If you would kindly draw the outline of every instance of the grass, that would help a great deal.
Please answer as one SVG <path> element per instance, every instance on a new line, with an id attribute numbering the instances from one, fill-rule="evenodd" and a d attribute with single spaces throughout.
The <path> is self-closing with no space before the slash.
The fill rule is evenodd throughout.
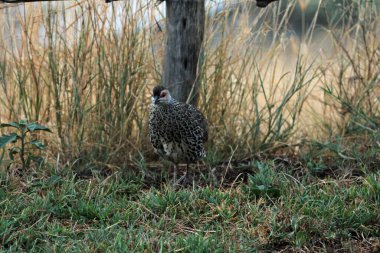
<path id="1" fill-rule="evenodd" d="M 0 226 L 1 250 L 10 252 L 21 251 L 38 252 L 43 251 L 106 252 L 164 252 L 177 250 L 184 252 L 237 252 L 285 250 L 327 251 L 340 250 L 345 252 L 372 251 L 380 250 L 380 242 L 380 176 L 379 172 L 367 173 L 363 167 L 363 176 L 357 177 L 342 176 L 319 178 L 308 172 L 297 178 L 294 167 L 285 167 L 272 160 L 262 161 L 248 166 L 252 174 L 245 183 L 239 181 L 232 185 L 217 186 L 207 180 L 205 185 L 195 181 L 194 186 L 182 187 L 174 191 L 170 184 L 149 185 L 139 173 L 132 175 L 126 172 L 87 178 L 80 178 L 68 167 L 58 171 L 53 170 L 45 176 L 30 175 L 22 180 L 10 176 L 5 173 L 1 173 L 0 204 L 1 222 Z"/>
<path id="2" fill-rule="evenodd" d="M 20 173 L 21 160 L 10 161 L 5 149 L 0 151 L 0 245 L 3 252 L 43 251 L 74 252 L 227 252 L 283 251 L 288 252 L 380 252 L 380 173 L 380 94 L 379 83 L 380 71 L 379 8 L 374 1 L 299 1 L 274 3 L 260 11 L 245 1 L 237 10 L 227 9 L 207 15 L 204 49 L 199 64 L 200 96 L 199 107 L 209 121 L 210 137 L 206 147 L 208 154 L 204 161 L 193 167 L 189 176 L 177 189 L 172 189 L 170 164 L 158 160 L 147 138 L 147 124 L 151 88 L 161 81 L 165 29 L 158 29 L 152 14 L 159 12 L 153 3 L 132 5 L 131 1 L 120 1 L 107 5 L 98 1 L 85 1 L 68 6 L 64 3 L 30 4 L 20 7 L 0 8 L 0 123 L 25 120 L 48 126 L 54 133 L 32 135 L 48 147 L 37 154 L 44 157 L 44 164 L 31 164 L 26 172 Z"/>

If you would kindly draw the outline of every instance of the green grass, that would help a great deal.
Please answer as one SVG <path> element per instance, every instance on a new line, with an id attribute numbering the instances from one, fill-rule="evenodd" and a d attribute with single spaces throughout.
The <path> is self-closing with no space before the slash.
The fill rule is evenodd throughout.
<path id="1" fill-rule="evenodd" d="M 250 166 L 251 174 L 246 183 L 235 183 L 234 187 L 213 185 L 198 186 L 198 181 L 191 187 L 181 187 L 176 190 L 164 183 L 156 187 L 145 184 L 141 174 L 113 173 L 107 177 L 96 176 L 86 179 L 80 178 L 69 168 L 55 172 L 46 172 L 44 177 L 29 176 L 24 178 L 18 178 L 2 172 L 0 184 L 0 242 L 2 251 L 13 252 L 21 251 L 36 252 L 187 252 L 246 252 L 301 249 L 317 251 L 338 250 L 356 252 L 363 249 L 373 251 L 380 248 L 380 172 L 363 172 L 363 176 L 357 177 L 339 176 L 319 178 L 308 172 L 297 178 L 297 168 L 278 166 L 274 161 L 255 162 Z"/>

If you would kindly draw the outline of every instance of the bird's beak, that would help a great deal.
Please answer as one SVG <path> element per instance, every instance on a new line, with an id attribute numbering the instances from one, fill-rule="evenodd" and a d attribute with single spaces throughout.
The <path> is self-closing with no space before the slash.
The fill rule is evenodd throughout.
<path id="1" fill-rule="evenodd" d="M 152 97 L 154 98 L 154 104 L 157 105 L 159 101 L 159 97 L 157 96 Z"/>

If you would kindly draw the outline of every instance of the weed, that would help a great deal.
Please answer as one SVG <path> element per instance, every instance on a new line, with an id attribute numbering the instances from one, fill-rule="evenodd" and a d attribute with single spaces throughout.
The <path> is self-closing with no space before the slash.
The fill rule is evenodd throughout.
<path id="1" fill-rule="evenodd" d="M 15 128 L 17 132 L 11 132 L 7 134 L 0 136 L 0 148 L 4 148 L 7 144 L 12 143 L 12 147 L 9 149 L 8 154 L 11 161 L 8 168 L 13 164 L 17 163 L 16 154 L 20 159 L 22 170 L 25 171 L 29 166 L 32 161 L 37 163 L 40 166 L 44 160 L 41 156 L 33 154 L 32 148 L 36 148 L 40 150 L 45 149 L 46 145 L 36 138 L 37 137 L 34 133 L 37 131 L 45 131 L 52 132 L 49 128 L 38 124 L 34 122 L 30 123 L 25 120 L 18 121 L 20 122 L 2 123 L 0 124 L 0 128 Z M 18 141 L 21 144 L 17 145 Z"/>

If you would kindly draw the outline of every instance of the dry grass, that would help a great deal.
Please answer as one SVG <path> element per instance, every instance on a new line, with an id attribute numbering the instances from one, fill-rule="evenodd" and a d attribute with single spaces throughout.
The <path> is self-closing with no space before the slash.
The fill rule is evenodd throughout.
<path id="1" fill-rule="evenodd" d="M 378 136 L 379 116 L 379 21 L 375 4 L 354 2 L 345 5 L 339 14 L 329 12 L 320 1 L 308 24 L 305 20 L 309 2 L 299 1 L 286 5 L 282 2 L 259 11 L 246 2 L 237 11 L 225 10 L 209 16 L 207 22 L 205 49 L 200 62 L 200 74 L 202 82 L 200 107 L 210 122 L 211 140 L 208 144 L 210 156 L 243 158 L 259 152 L 273 153 L 279 150 L 298 154 L 300 145 L 304 151 L 304 140 L 315 140 L 319 143 L 337 136 L 344 138 L 353 124 L 361 127 L 360 138 L 368 139 L 368 133 Z M 150 100 L 150 90 L 161 78 L 164 34 L 154 23 L 154 14 L 159 11 L 154 4 L 120 2 L 109 5 L 95 1 L 84 1 L 74 4 L 28 4 L 24 6 L 0 9 L 2 25 L 0 63 L 0 122 L 25 119 L 49 125 L 55 132 L 45 140 L 49 144 L 48 159 L 61 162 L 74 161 L 94 167 L 123 168 L 129 163 L 155 159 L 147 137 L 147 116 Z M 296 12 L 301 14 L 303 24 L 300 38 L 293 30 L 290 23 Z M 315 22 L 322 13 L 327 24 L 321 27 Z M 345 18 L 348 13 L 354 18 Z"/>

